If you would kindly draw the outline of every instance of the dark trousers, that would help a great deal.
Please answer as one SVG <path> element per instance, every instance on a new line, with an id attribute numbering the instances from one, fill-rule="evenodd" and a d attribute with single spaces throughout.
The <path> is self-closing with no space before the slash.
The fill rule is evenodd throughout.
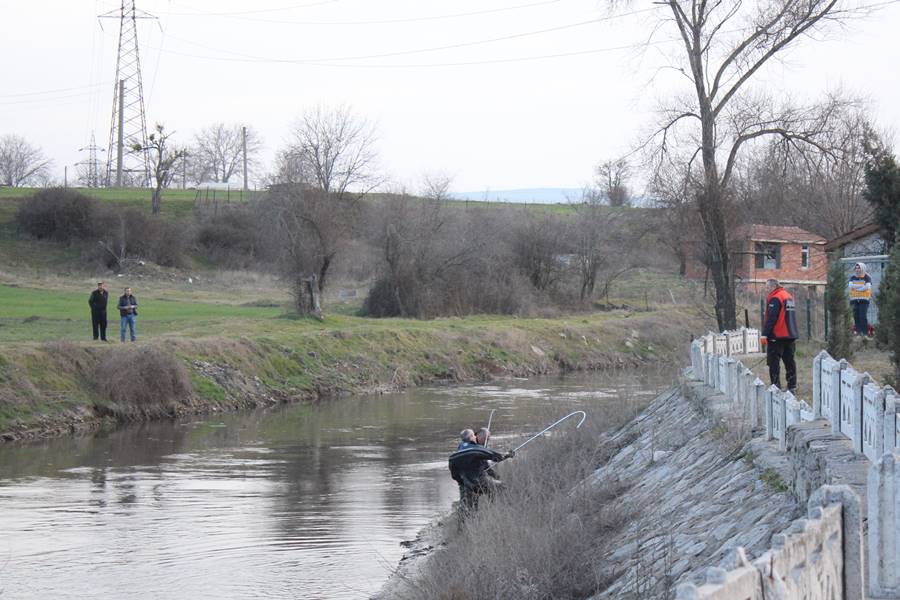
<path id="1" fill-rule="evenodd" d="M 770 383 L 781 388 L 780 379 L 780 361 L 784 362 L 787 385 L 787 389 L 792 392 L 796 390 L 797 382 L 797 377 L 796 366 L 794 358 L 795 348 L 795 340 L 769 340 L 767 343 L 767 364 L 769 368 Z"/>
<path id="2" fill-rule="evenodd" d="M 867 313 L 869 305 L 869 300 L 856 300 L 851 302 L 855 329 L 857 335 L 868 335 L 868 326 Z"/>
<path id="3" fill-rule="evenodd" d="M 93 339 L 106 341 L 107 321 L 107 317 L 105 312 L 98 312 L 92 311 L 91 315 L 92 319 Z"/>

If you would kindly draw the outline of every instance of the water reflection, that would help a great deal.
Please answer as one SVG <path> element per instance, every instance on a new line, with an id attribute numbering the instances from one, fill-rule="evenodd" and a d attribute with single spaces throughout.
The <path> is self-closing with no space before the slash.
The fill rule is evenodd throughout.
<path id="1" fill-rule="evenodd" d="M 164 598 L 364 598 L 376 591 L 401 556 L 400 540 L 411 538 L 433 515 L 449 506 L 457 490 L 447 473 L 446 458 L 461 427 L 482 425 L 494 408 L 494 445 L 509 448 L 558 416 L 577 408 L 588 410 L 592 418 L 602 418 L 603 407 L 656 392 L 668 382 L 668 376 L 625 373 L 615 377 L 587 376 L 420 390 L 402 394 L 340 400 L 315 406 L 294 406 L 243 414 L 138 426 L 90 438 L 55 440 L 40 445 L 0 448 L 0 591 L 4 598 L 65 598 L 110 597 Z"/>

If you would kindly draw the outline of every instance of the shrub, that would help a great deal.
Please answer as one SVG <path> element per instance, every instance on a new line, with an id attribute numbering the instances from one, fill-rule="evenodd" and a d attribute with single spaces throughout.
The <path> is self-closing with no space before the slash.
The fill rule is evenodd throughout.
<path id="1" fill-rule="evenodd" d="M 235 209 L 225 211 L 206 220 L 197 227 L 196 241 L 201 250 L 212 262 L 222 266 L 242 268 L 252 265 L 257 253 L 257 224 L 252 211 Z"/>
<path id="2" fill-rule="evenodd" d="M 833 257 L 829 268 L 826 292 L 826 308 L 830 325 L 827 337 L 827 350 L 833 358 L 850 360 L 852 356 L 851 329 L 851 317 L 847 292 L 847 277 L 839 258 Z"/>
<path id="3" fill-rule="evenodd" d="M 100 361 L 93 374 L 94 385 L 104 402 L 96 406 L 100 411 L 111 415 L 120 420 L 137 420 L 143 418 L 173 415 L 177 412 L 177 406 L 190 396 L 192 388 L 189 373 L 181 362 L 158 348 L 150 347 L 128 347 L 112 351 Z"/>
<path id="4" fill-rule="evenodd" d="M 98 200 L 75 191 L 63 188 L 50 188 L 38 192 L 21 203 L 15 218 L 19 230 L 32 237 L 66 243 L 87 239 L 97 236 L 103 229 L 103 208 Z"/>
<path id="5" fill-rule="evenodd" d="M 894 383 L 900 383 L 900 242 L 900 233 L 898 233 L 898 241 L 895 241 L 891 250 L 888 265 L 876 299 L 879 311 L 879 329 L 880 339 L 886 343 L 890 353 L 890 358 L 894 368 Z"/>
<path id="6" fill-rule="evenodd" d="M 603 487 L 581 483 L 614 453 L 597 442 L 601 427 L 609 425 L 604 418 L 604 424 L 589 421 L 583 428 L 537 442 L 515 458 L 499 466 L 506 489 L 494 499 L 482 499 L 478 508 L 457 526 L 456 518 L 448 519 L 445 529 L 445 543 L 434 554 L 408 590 L 401 591 L 400 597 L 407 598 L 585 598 L 603 589 L 606 584 L 600 569 L 603 546 L 597 542 L 623 526 L 631 516 L 630 510 L 615 501 L 625 489 L 617 486 Z M 632 413 L 623 409 L 620 415 L 609 414 L 609 421 L 625 422 Z"/>

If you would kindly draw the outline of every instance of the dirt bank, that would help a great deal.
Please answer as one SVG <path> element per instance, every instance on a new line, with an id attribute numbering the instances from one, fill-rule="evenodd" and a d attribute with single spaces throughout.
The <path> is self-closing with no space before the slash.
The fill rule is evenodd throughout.
<path id="1" fill-rule="evenodd" d="M 89 431 L 130 421 L 249 408 L 285 402 L 316 401 L 337 395 L 386 392 L 424 383 L 477 381 L 509 376 L 523 377 L 549 373 L 631 367 L 668 360 L 682 350 L 690 332 L 704 329 L 702 317 L 690 314 L 616 312 L 561 319 L 448 319 L 421 323 L 384 320 L 370 327 L 330 327 L 285 319 L 270 331 L 254 331 L 252 336 L 213 336 L 191 339 L 172 336 L 131 345 L 68 342 L 7 344 L 0 348 L 0 440 L 7 442 Z M 148 407 L 133 400 L 144 393 L 109 395 L 104 367 L 111 353 L 136 352 L 130 365 L 135 377 L 124 377 L 125 385 L 149 385 L 179 377 L 186 381 L 184 387 L 171 386 Z M 141 358 L 140 351 L 159 353 L 172 358 L 170 365 Z"/>

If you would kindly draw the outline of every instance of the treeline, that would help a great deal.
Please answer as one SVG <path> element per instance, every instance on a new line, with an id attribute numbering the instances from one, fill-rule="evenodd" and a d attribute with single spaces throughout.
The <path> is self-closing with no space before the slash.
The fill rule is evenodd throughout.
<path id="1" fill-rule="evenodd" d="M 216 267 L 277 273 L 289 285 L 299 312 L 316 312 L 321 294 L 341 281 L 370 286 L 362 308 L 364 315 L 426 318 L 481 313 L 532 315 L 591 306 L 595 301 L 607 299 L 617 276 L 634 267 L 669 265 L 668 259 L 651 243 L 660 211 L 609 207 L 592 201 L 565 207 L 470 205 L 449 201 L 441 193 L 427 199 L 403 194 L 361 197 L 333 194 L 300 184 L 281 184 L 252 201 L 232 204 L 214 213 L 196 212 L 191 220 L 178 222 L 100 201 L 73 190 L 54 188 L 40 191 L 22 202 L 15 220 L 21 235 L 80 247 L 84 262 L 122 271 L 133 260 L 149 260 L 164 266 L 187 267 L 196 259 Z"/>

